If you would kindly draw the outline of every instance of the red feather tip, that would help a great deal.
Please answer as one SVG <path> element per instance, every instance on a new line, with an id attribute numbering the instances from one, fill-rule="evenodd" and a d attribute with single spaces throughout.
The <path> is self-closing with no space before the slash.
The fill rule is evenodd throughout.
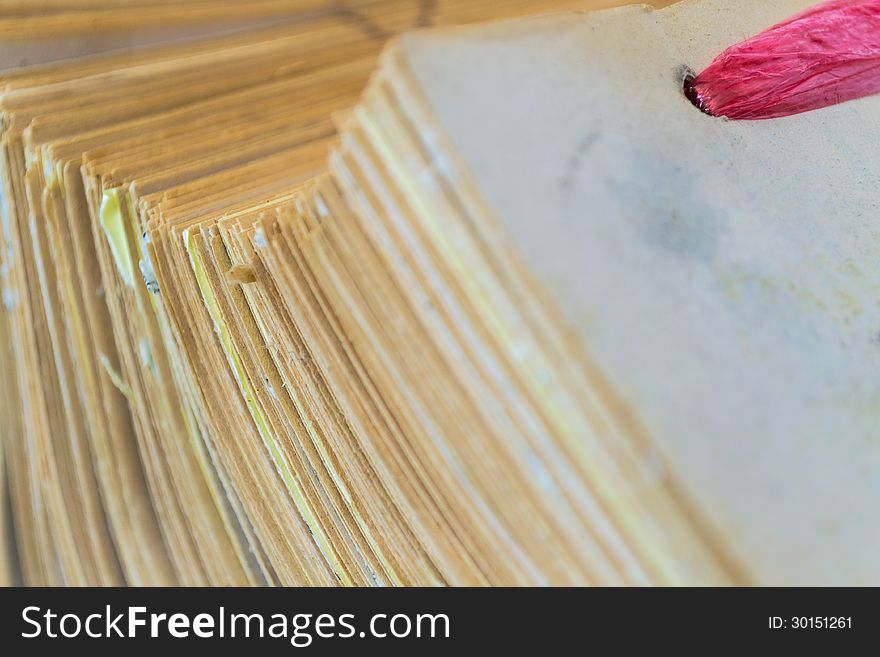
<path id="1" fill-rule="evenodd" d="M 805 11 L 721 53 L 705 70 L 685 84 L 685 92 L 690 100 L 705 113 L 735 120 L 757 120 L 784 117 L 821 108 L 880 93 L 880 0 L 830 0 Z"/>

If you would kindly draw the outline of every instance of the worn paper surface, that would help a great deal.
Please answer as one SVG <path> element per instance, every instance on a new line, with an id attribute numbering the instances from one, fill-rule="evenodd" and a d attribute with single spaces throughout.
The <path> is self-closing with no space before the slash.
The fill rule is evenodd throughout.
<path id="1" fill-rule="evenodd" d="M 880 583 L 880 528 L 876 522 L 880 488 L 880 331 L 880 96 L 804 115 L 767 122 L 728 122 L 700 114 L 680 93 L 683 67 L 700 70 L 722 49 L 810 5 L 809 1 L 750 2 L 702 0 L 655 12 L 642 7 L 505 23 L 497 26 L 411 36 L 405 43 L 410 64 L 439 122 L 503 227 L 508 238 L 549 292 L 585 346 L 668 457 L 672 474 L 759 582 L 770 583 Z"/>

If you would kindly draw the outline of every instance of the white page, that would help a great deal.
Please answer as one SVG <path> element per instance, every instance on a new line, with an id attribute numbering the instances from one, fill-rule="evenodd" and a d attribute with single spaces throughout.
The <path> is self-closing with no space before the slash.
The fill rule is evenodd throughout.
<path id="1" fill-rule="evenodd" d="M 731 122 L 702 115 L 680 93 L 682 66 L 700 69 L 725 48 L 814 3 L 802 0 L 765 1 L 699 0 L 654 13 L 643 7 L 512 21 L 487 27 L 410 35 L 403 41 L 409 63 L 438 121 L 520 253 L 581 337 L 587 350 L 667 454 L 676 478 L 754 577 L 760 583 L 880 583 L 880 119 L 880 96 L 808 114 L 767 122 Z"/>

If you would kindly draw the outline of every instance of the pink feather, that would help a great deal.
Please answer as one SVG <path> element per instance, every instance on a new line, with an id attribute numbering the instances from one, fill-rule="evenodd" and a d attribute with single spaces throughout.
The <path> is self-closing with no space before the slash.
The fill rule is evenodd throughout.
<path id="1" fill-rule="evenodd" d="M 880 93 L 880 0 L 830 0 L 805 11 L 723 52 L 703 71 L 685 85 L 685 91 L 694 104 L 708 114 L 736 120 L 757 120 L 784 117 L 825 107 Z"/>

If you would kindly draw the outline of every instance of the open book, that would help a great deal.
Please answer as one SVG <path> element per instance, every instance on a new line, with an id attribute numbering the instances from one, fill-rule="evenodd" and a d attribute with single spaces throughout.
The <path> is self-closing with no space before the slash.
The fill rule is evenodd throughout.
<path id="1" fill-rule="evenodd" d="M 661 10 L 635 6 L 599 12 L 573 11 L 407 34 L 380 51 L 386 37 L 419 22 L 381 22 L 403 3 L 375 3 L 372 26 L 328 16 L 260 32 L 13 73 L 3 80 L 4 286 L 6 305 L 3 426 L 18 552 L 25 581 L 34 583 L 333 584 L 859 584 L 880 582 L 880 533 L 873 518 L 880 494 L 874 377 L 880 349 L 873 229 L 880 158 L 874 145 L 880 99 L 871 98 L 769 123 L 731 122 L 703 115 L 685 98 L 681 82 L 726 47 L 810 5 L 809 1 L 692 0 Z M 448 24 L 561 8 L 539 1 L 516 3 L 439 3 Z"/>

